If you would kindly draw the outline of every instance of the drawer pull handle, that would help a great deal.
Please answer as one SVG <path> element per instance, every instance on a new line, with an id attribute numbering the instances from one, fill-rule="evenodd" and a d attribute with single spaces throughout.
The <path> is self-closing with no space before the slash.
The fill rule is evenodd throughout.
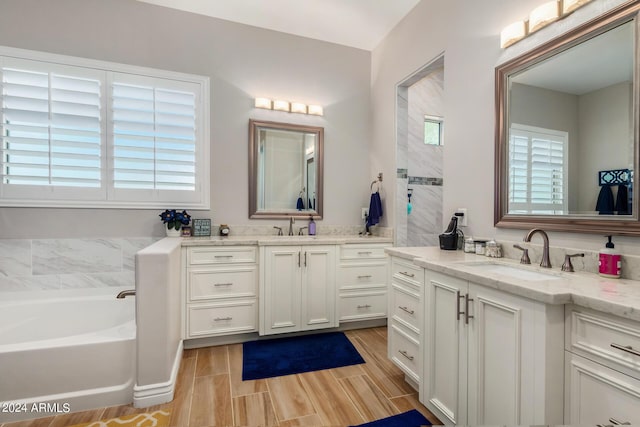
<path id="1" fill-rule="evenodd" d="M 631 423 L 627 421 L 622 422 L 614 418 L 610 418 L 609 421 L 614 425 L 630 425 Z"/>
<path id="2" fill-rule="evenodd" d="M 408 277 L 414 278 L 416 276 L 412 273 L 410 273 L 401 271 L 398 273 Z"/>
<path id="3" fill-rule="evenodd" d="M 231 286 L 234 284 L 232 283 L 215 283 L 214 286 L 216 287 L 227 286 Z"/>
<path id="4" fill-rule="evenodd" d="M 408 307 L 398 306 L 398 308 L 402 310 L 411 315 L 415 314 L 414 313 L 414 310 L 409 310 Z"/>
<path id="5" fill-rule="evenodd" d="M 406 358 L 411 361 L 415 360 L 414 359 L 414 356 L 412 356 L 408 355 L 407 351 L 401 350 L 399 350 L 399 353 L 403 355 Z"/>
<path id="6" fill-rule="evenodd" d="M 630 353 L 636 356 L 640 356 L 640 351 L 633 349 L 633 347 L 631 346 L 624 346 L 617 344 L 613 343 L 612 342 L 611 347 Z"/>
<path id="7" fill-rule="evenodd" d="M 214 255 L 214 258 L 233 258 L 233 255 Z"/>
<path id="8" fill-rule="evenodd" d="M 232 317 L 228 316 L 230 317 L 222 317 L 224 318 L 218 317 L 213 320 L 215 321 L 227 321 L 232 320 Z"/>
<path id="9" fill-rule="evenodd" d="M 365 305 L 358 305 L 357 308 L 360 309 L 367 308 L 371 308 L 371 305 L 367 304 Z"/>
<path id="10" fill-rule="evenodd" d="M 368 255 L 372 253 L 371 251 L 360 251 L 359 250 L 358 255 Z"/>
<path id="11" fill-rule="evenodd" d="M 371 275 L 358 275 L 357 278 L 359 279 L 370 278 L 373 276 Z"/>

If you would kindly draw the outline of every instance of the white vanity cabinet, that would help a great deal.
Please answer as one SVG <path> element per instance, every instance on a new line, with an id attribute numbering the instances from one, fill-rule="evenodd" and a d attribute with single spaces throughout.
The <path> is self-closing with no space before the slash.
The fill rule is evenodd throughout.
<path id="1" fill-rule="evenodd" d="M 329 328 L 338 326 L 336 311 L 336 252 L 335 245 L 321 245 L 277 245 L 260 247 L 261 280 L 260 295 L 260 335 L 266 335 Z"/>
<path id="2" fill-rule="evenodd" d="M 405 377 L 412 386 L 419 388 L 423 374 L 422 361 L 424 299 L 424 269 L 414 265 L 409 261 L 392 256 L 391 263 L 391 283 L 388 308 L 389 313 L 388 330 L 388 358 L 405 373 Z"/>
<path id="3" fill-rule="evenodd" d="M 389 244 L 348 244 L 339 245 L 339 261 L 336 280 L 338 289 L 338 314 L 340 323 L 385 318 L 387 317 L 387 283 L 388 265 L 387 256 L 383 249 Z"/>
<path id="4" fill-rule="evenodd" d="M 425 273 L 425 311 L 424 380 L 420 385 L 420 400 L 445 423 L 477 425 L 502 424 L 563 424 L 562 385 L 563 359 L 562 350 L 564 313 L 562 306 L 552 306 L 486 287 L 427 269 Z"/>
<path id="5" fill-rule="evenodd" d="M 194 246 L 183 249 L 185 255 L 186 265 L 184 293 L 185 304 L 184 327 L 184 337 L 188 339 L 253 332 L 257 331 L 257 286 L 258 282 L 257 251 L 255 246 Z"/>
<path id="6" fill-rule="evenodd" d="M 623 424 L 640 425 L 640 323 L 576 306 L 567 306 L 566 319 L 565 348 L 566 352 L 565 385 L 565 424 L 604 424 L 608 425 Z"/>

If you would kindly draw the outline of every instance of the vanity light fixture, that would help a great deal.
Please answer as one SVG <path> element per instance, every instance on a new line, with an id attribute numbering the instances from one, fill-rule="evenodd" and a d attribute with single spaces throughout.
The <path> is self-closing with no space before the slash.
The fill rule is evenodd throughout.
<path id="1" fill-rule="evenodd" d="M 587 3 L 592 0 L 563 0 L 562 3 L 562 14 L 565 15 L 570 13 Z"/>
<path id="2" fill-rule="evenodd" d="M 274 100 L 273 103 L 273 109 L 276 110 L 281 111 L 285 111 L 289 112 L 290 110 L 290 104 L 288 101 L 280 100 Z"/>
<path id="3" fill-rule="evenodd" d="M 266 98 L 255 98 L 254 103 L 254 107 L 259 108 L 270 109 L 294 113 L 314 115 L 323 116 L 323 107 L 319 105 L 308 105 L 297 102 L 290 102 L 282 100 L 273 100 Z"/>
<path id="4" fill-rule="evenodd" d="M 557 0 L 553 0 L 545 3 L 532 10 L 529 16 L 529 33 L 532 33 L 555 21 L 559 18 L 559 3 Z"/>
<path id="5" fill-rule="evenodd" d="M 271 109 L 272 107 L 272 102 L 270 99 L 266 98 L 255 98 L 255 108 Z"/>
<path id="6" fill-rule="evenodd" d="M 502 30 L 500 36 L 500 44 L 501 48 L 505 48 L 511 45 L 551 23 L 566 16 L 592 0 L 554 0 L 546 2 L 532 10 L 527 21 L 518 21 L 509 25 Z"/>
<path id="7" fill-rule="evenodd" d="M 318 105 L 309 105 L 308 108 L 308 114 L 313 115 L 323 116 L 323 107 Z"/>
<path id="8" fill-rule="evenodd" d="M 509 25 L 503 29 L 500 35 L 500 44 L 503 49 L 513 44 L 523 38 L 527 35 L 527 21 L 519 21 L 513 23 Z"/>
<path id="9" fill-rule="evenodd" d="M 307 114 L 307 105 L 302 103 L 292 102 L 291 105 L 291 111 L 292 113 L 296 113 Z"/>

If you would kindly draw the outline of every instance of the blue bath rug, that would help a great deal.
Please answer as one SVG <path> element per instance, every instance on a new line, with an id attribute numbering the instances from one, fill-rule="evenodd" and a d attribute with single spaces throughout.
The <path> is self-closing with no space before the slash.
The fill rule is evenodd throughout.
<path id="1" fill-rule="evenodd" d="M 340 367 L 357 364 L 366 363 L 349 340 L 342 332 L 327 333 L 247 342 L 243 343 L 243 380 L 253 380 Z"/>
<path id="2" fill-rule="evenodd" d="M 416 409 L 396 415 L 359 425 L 358 427 L 411 427 L 428 426 L 432 424 L 420 413 Z"/>

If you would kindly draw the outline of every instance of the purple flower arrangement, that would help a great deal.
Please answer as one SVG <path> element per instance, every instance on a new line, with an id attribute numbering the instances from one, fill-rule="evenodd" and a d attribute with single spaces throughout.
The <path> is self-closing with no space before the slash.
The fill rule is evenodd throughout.
<path id="1" fill-rule="evenodd" d="M 191 216 L 184 210 L 180 213 L 174 209 L 167 209 L 159 215 L 161 218 L 162 222 L 166 224 L 168 230 L 174 229 L 178 231 L 184 225 L 189 225 Z"/>

